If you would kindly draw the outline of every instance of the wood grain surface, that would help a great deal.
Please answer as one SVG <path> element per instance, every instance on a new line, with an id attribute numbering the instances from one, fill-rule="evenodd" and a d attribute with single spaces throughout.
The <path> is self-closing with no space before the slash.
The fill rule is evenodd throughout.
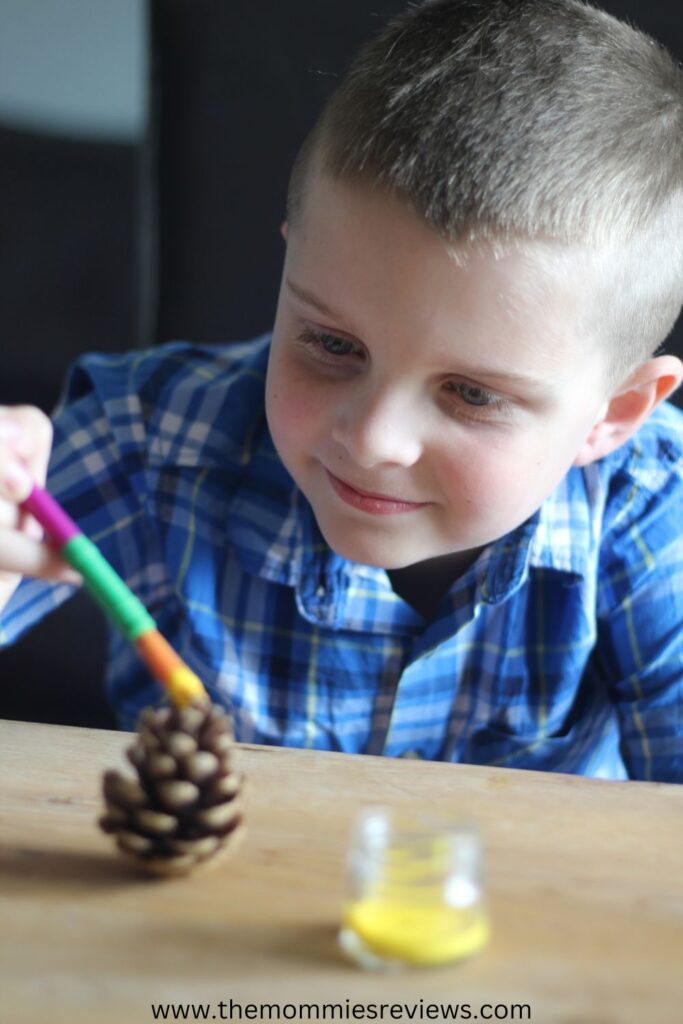
<path id="1" fill-rule="evenodd" d="M 206 1004 L 209 1019 L 368 1020 L 428 1020 L 428 1004 L 460 1004 L 459 1019 L 529 1020 L 536 1024 L 675 1024 L 683 1022 L 683 786 L 605 782 L 568 776 L 242 745 L 237 748 L 236 763 L 246 776 L 246 837 L 230 858 L 181 880 L 154 880 L 139 876 L 94 824 L 100 809 L 100 777 L 104 768 L 122 766 L 129 734 L 4 721 L 0 726 L 0 1019 L 5 1024 L 143 1024 L 154 1021 L 152 1004 Z M 486 844 L 492 939 L 486 950 L 472 961 L 437 969 L 410 969 L 391 975 L 366 972 L 346 962 L 335 944 L 344 890 L 344 857 L 351 822 L 362 806 L 431 807 L 479 822 Z M 527 1004 L 531 1012 L 513 1011 L 512 1004 Z M 381 1003 L 403 1006 L 402 1010 L 379 1009 Z"/>

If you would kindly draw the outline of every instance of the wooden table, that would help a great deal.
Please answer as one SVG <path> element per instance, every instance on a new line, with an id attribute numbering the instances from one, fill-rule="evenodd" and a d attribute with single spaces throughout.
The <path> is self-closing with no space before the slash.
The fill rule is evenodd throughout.
<path id="1" fill-rule="evenodd" d="M 508 1009 L 481 1011 L 479 1019 L 531 1020 L 535 1024 L 677 1024 L 683 1021 L 683 786 L 609 782 L 512 770 L 436 764 L 243 745 L 237 749 L 238 766 L 250 778 L 246 801 L 249 833 L 232 858 L 182 880 L 147 880 L 136 875 L 93 823 L 100 809 L 100 774 L 105 767 L 121 766 L 129 735 L 113 732 L 8 722 L 0 725 L 0 1019 L 7 1024 L 142 1024 L 153 1021 L 152 1003 L 212 1004 L 208 1019 L 233 1019 L 244 1019 L 349 1020 L 379 1019 L 427 1020 L 428 1003 L 470 1004 L 472 1019 L 484 1003 Z M 447 809 L 480 822 L 488 851 L 492 941 L 480 956 L 460 965 L 388 975 L 365 972 L 346 962 L 336 948 L 346 839 L 355 812 L 368 803 Z M 380 1018 L 379 1003 L 406 1004 L 402 1017 L 386 1008 Z M 280 1004 L 280 1013 L 248 1010 L 263 1003 Z M 531 1016 L 513 1010 L 511 1004 L 528 1004 Z"/>

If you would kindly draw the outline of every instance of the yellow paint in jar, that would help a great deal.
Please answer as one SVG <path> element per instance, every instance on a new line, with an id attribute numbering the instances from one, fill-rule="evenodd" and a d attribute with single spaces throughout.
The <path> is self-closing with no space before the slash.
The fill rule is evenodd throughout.
<path id="1" fill-rule="evenodd" d="M 481 950 L 489 939 L 489 920 L 483 909 L 463 910 L 442 905 L 426 906 L 398 900 L 390 903 L 367 899 L 348 905 L 343 916 L 344 926 L 354 933 L 367 949 L 381 957 L 395 959 L 413 965 L 434 966 L 465 958 Z"/>
<path id="2" fill-rule="evenodd" d="M 480 951 L 488 941 L 490 928 L 483 895 L 483 857 L 478 830 L 473 826 L 442 815 L 384 808 L 369 808 L 356 821 L 350 845 L 347 866 L 347 897 L 343 911 L 339 942 L 345 953 L 362 966 L 373 968 L 396 968 L 402 965 L 435 966 L 459 960 Z"/>

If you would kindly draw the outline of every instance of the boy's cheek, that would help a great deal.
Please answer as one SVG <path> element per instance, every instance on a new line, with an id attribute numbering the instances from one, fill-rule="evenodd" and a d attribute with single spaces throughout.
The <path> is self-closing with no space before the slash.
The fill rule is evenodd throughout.
<path id="1" fill-rule="evenodd" d="M 266 414 L 271 433 L 277 444 L 277 439 L 295 441 L 315 434 L 321 414 L 320 404 L 314 389 L 291 379 L 287 381 L 278 381 L 268 388 L 266 398 Z"/>
<path id="2" fill-rule="evenodd" d="M 464 450 L 460 448 L 451 458 L 444 457 L 441 462 L 441 475 L 442 491 L 447 493 L 451 503 L 466 512 L 475 510 L 485 520 L 504 524 L 508 518 L 526 517 L 531 506 L 540 501 L 547 484 L 547 479 L 554 476 L 543 463 L 542 453 L 525 445 L 520 448 L 510 443 L 499 447 L 489 444 L 473 445 Z"/>

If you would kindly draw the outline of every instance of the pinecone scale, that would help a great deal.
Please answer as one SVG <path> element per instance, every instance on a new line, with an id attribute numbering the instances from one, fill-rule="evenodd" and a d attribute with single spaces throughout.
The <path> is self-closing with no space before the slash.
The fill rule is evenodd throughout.
<path id="1" fill-rule="evenodd" d="M 115 836 L 119 849 L 137 860 L 141 867 L 154 874 L 168 875 L 183 874 L 232 847 L 244 830 L 241 797 L 243 779 L 234 771 L 231 762 L 232 738 L 230 718 L 210 701 L 180 709 L 174 707 L 148 708 L 140 716 L 136 738 L 126 753 L 137 774 L 137 779 L 111 769 L 103 774 L 103 789 L 106 811 L 99 821 L 102 830 Z"/>

